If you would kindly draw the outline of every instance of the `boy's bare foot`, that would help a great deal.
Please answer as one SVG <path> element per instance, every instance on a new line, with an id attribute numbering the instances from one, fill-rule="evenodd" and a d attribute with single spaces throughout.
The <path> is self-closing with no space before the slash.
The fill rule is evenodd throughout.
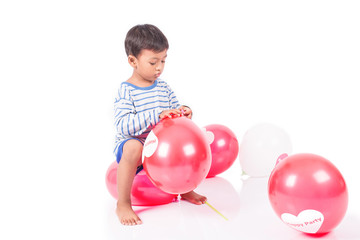
<path id="1" fill-rule="evenodd" d="M 142 224 L 142 222 L 141 220 L 136 214 L 133 210 L 130 204 L 127 203 L 123 204 L 118 203 L 117 206 L 116 213 L 121 223 L 121 224 L 129 226 L 133 225 L 137 225 Z"/>
<path id="2" fill-rule="evenodd" d="M 208 199 L 204 196 L 198 194 L 193 191 L 190 191 L 190 192 L 182 194 L 181 193 L 181 198 L 190 202 L 194 204 L 200 205 L 205 203 L 207 200 Z"/>

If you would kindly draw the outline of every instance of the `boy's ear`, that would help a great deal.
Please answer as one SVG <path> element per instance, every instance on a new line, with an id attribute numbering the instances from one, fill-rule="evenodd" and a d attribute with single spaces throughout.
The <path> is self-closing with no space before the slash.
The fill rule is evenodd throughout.
<path id="1" fill-rule="evenodd" d="M 137 60 L 135 56 L 131 55 L 128 56 L 128 61 L 130 65 L 134 68 L 137 68 Z"/>

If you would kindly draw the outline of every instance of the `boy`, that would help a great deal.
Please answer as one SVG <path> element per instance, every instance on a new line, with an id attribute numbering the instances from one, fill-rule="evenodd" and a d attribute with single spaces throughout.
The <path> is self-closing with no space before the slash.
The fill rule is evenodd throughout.
<path id="1" fill-rule="evenodd" d="M 132 209 L 130 199 L 132 183 L 137 172 L 142 169 L 141 160 L 143 145 L 148 134 L 155 125 L 163 118 L 182 114 L 190 119 L 192 115 L 192 110 L 186 106 L 180 106 L 174 93 L 167 84 L 159 78 L 164 68 L 165 61 L 167 56 L 168 42 L 163 33 L 156 27 L 152 25 L 146 24 L 144 25 L 138 25 L 130 29 L 125 40 L 125 48 L 129 63 L 133 70 L 132 76 L 125 82 L 121 84 L 114 106 L 115 111 L 116 145 L 114 152 L 117 158 L 118 165 L 117 178 L 118 198 L 116 212 L 120 222 L 124 225 L 135 225 L 143 223 Z M 202 204 L 206 202 L 207 198 L 192 191 L 187 193 L 181 194 L 182 199 L 187 200 L 195 204 Z"/>

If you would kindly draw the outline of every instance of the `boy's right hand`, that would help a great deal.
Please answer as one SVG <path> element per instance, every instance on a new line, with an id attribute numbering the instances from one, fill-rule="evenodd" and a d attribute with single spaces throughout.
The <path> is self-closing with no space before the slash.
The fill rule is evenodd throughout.
<path id="1" fill-rule="evenodd" d="M 162 111 L 160 115 L 159 116 L 160 119 L 168 118 L 172 118 L 175 114 L 176 117 L 182 116 L 182 112 L 178 109 L 169 109 L 171 110 L 166 110 Z"/>

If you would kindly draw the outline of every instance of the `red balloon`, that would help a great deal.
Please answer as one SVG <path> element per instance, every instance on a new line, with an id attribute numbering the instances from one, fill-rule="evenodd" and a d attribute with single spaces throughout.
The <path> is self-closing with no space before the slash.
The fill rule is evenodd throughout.
<path id="1" fill-rule="evenodd" d="M 158 188 L 154 186 L 146 175 L 144 171 L 141 171 L 135 176 L 132 187 L 131 196 L 131 202 L 133 206 L 149 206 L 165 204 L 173 202 L 177 195 L 165 193 Z M 115 160 L 109 167 L 106 174 L 106 185 L 109 192 L 116 200 L 118 198 L 117 185 L 117 168 L 118 164 Z"/>
<path id="2" fill-rule="evenodd" d="M 143 161 L 144 169 L 152 182 L 163 191 L 175 194 L 180 194 L 188 192 L 196 188 L 206 177 L 209 171 L 211 162 L 211 151 L 205 135 L 201 129 L 189 119 L 185 117 L 163 119 L 149 134 L 144 145 L 143 154 Z"/>
<path id="3" fill-rule="evenodd" d="M 234 162 L 238 155 L 239 149 L 239 144 L 237 139 L 235 135 L 228 127 L 221 125 L 217 124 L 213 124 L 205 127 L 207 134 L 214 138 L 210 145 L 212 157 L 211 167 L 207 177 L 213 177 L 229 169 Z"/>
<path id="4" fill-rule="evenodd" d="M 346 212 L 348 204 L 348 193 L 345 181 L 338 169 L 329 160 L 317 155 L 316 154 L 296 154 L 288 157 L 278 163 L 270 176 L 268 184 L 268 189 L 269 199 L 274 210 L 284 223 L 297 230 L 310 234 L 323 234 L 328 232 L 335 228 L 342 220 Z"/>

